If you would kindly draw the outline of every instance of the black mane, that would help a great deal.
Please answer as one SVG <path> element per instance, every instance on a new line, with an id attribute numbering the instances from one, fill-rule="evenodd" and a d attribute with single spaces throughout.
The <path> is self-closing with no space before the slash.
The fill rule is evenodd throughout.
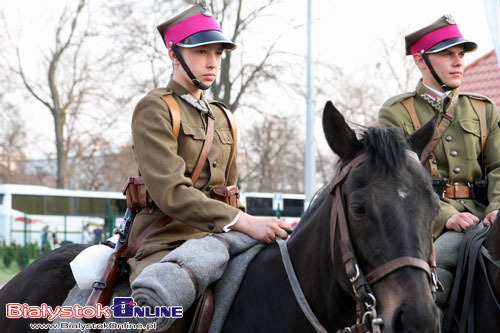
<path id="1" fill-rule="evenodd" d="M 393 128 L 383 128 L 378 126 L 376 127 L 372 127 L 363 132 L 361 140 L 363 147 L 362 151 L 354 152 L 352 158 L 339 161 L 339 167 L 341 168 L 347 164 L 356 156 L 362 153 L 368 153 L 370 156 L 373 174 L 385 174 L 399 170 L 405 166 L 407 159 L 406 150 L 410 149 L 408 144 L 399 129 Z"/>
<path id="2" fill-rule="evenodd" d="M 364 147 L 361 151 L 350 154 L 350 158 L 344 160 L 340 160 L 338 166 L 339 170 L 350 162 L 356 156 L 362 153 L 367 153 L 370 155 L 372 170 L 374 175 L 381 174 L 386 174 L 405 167 L 407 159 L 406 150 L 410 149 L 406 140 L 398 129 L 394 128 L 384 128 L 376 126 L 365 130 L 361 135 L 361 141 Z M 313 215 L 319 212 L 319 208 L 324 201 L 324 197 L 328 195 L 330 190 L 330 186 L 326 185 L 319 190 L 314 196 L 309 206 L 306 210 L 301 218 L 301 222 L 312 220 Z"/>

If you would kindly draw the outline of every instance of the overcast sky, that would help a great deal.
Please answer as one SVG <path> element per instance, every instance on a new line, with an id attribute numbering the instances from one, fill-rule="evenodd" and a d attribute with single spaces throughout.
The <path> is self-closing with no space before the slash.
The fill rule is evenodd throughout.
<path id="1" fill-rule="evenodd" d="M 421 0 L 417 1 L 399 0 L 341 0 L 313 0 L 313 46 L 316 57 L 327 58 L 336 64 L 350 68 L 356 68 L 375 60 L 378 55 L 374 53 L 380 40 L 393 41 L 399 32 L 409 33 L 431 23 L 447 12 L 453 15 L 465 38 L 475 41 L 479 44 L 479 50 L 469 58 L 474 59 L 494 48 L 493 47 L 486 19 L 483 0 Z M 34 0 L 3 0 L 0 6 L 5 8 L 9 21 L 23 23 L 23 28 L 34 32 L 29 36 L 37 45 L 37 40 L 43 39 L 43 27 L 39 23 L 51 15 L 58 14 L 65 1 L 59 0 L 44 1 Z M 275 8 L 281 16 L 299 23 L 305 23 L 307 4 L 306 0 L 290 0 Z M 288 49 L 294 51 L 301 48 L 305 49 L 305 33 L 287 36 Z M 272 20 L 269 26 L 260 27 L 261 33 L 265 34 L 266 30 L 273 29 L 273 25 L 276 21 Z M 245 0 L 257 4 L 260 0 Z M 404 50 L 394 50 L 394 52 L 404 52 Z M 157 24 L 153 21 L 152 26 Z"/>
<path id="2" fill-rule="evenodd" d="M 494 48 L 487 23 L 483 0 L 421 0 L 417 1 L 399 0 L 313 0 L 313 52 L 315 60 L 338 66 L 358 79 L 363 76 L 365 67 L 384 62 L 380 45 L 382 40 L 388 45 L 394 45 L 399 39 L 400 45 L 392 51 L 396 54 L 404 55 L 403 36 L 433 22 L 446 13 L 452 14 L 465 38 L 478 43 L 479 47 L 475 54 L 466 55 L 468 64 Z M 1 0 L 0 7 L 4 12 L 10 27 L 22 27 L 24 44 L 37 49 L 43 49 L 44 39 L 53 35 L 53 25 L 47 24 L 48 17 L 56 19 L 67 1 L 59 0 L 42 1 L 38 0 Z M 266 24 L 255 27 L 255 38 L 262 39 L 275 29 L 277 24 L 284 25 L 290 24 L 305 25 L 307 9 L 307 0 L 285 0 L 274 8 L 279 17 L 270 17 Z M 306 32 L 304 27 L 284 35 L 280 47 L 282 51 L 305 54 L 306 46 Z M 244 0 L 256 4 L 263 0 Z M 47 126 L 51 126 L 50 118 L 46 116 Z M 151 22 L 152 29 L 160 22 Z M 94 0 L 89 2 L 96 4 L 98 0 Z M 306 79 L 297 78 L 305 83 Z M 185 8 L 179 8 L 178 13 Z M 126 131 L 130 131 L 127 124 Z M 47 135 L 53 131 L 47 131 Z"/>

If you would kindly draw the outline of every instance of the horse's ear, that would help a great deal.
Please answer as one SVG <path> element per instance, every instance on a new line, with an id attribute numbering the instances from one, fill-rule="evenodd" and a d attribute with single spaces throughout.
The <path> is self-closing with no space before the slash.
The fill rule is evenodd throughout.
<path id="1" fill-rule="evenodd" d="M 432 139 L 434 135 L 437 126 L 439 113 L 436 113 L 432 119 L 427 122 L 424 126 L 407 137 L 407 140 L 412 150 L 416 152 L 419 157 L 420 157 L 424 149 L 427 145 Z"/>
<path id="2" fill-rule="evenodd" d="M 324 107 L 323 118 L 323 128 L 326 139 L 330 147 L 342 159 L 354 154 L 358 149 L 361 149 L 362 145 L 360 141 L 356 137 L 355 133 L 347 124 L 343 116 L 335 107 L 331 101 L 328 101 Z"/>

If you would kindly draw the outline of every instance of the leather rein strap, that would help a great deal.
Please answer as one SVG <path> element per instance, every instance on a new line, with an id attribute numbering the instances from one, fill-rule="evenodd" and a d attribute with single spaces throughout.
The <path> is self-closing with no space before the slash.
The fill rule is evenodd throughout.
<path id="1" fill-rule="evenodd" d="M 196 184 L 209 153 L 212 145 L 214 134 L 215 124 L 214 126 L 215 121 L 212 117 L 208 116 L 207 119 L 206 138 L 203 143 L 202 149 L 199 157 L 191 176 L 193 186 Z M 167 215 L 151 224 L 145 229 L 132 245 L 128 247 L 124 255 L 126 259 L 133 257 L 144 239 L 152 233 L 168 224 L 173 219 Z M 168 102 L 166 101 L 170 108 L 180 108 L 174 98 L 170 98 Z M 172 114 L 181 114 L 177 111 L 173 111 Z M 177 130 L 177 136 L 178 134 L 178 128 Z M 174 103 L 171 102 L 173 99 Z"/>
<path id="2" fill-rule="evenodd" d="M 299 282 L 294 271 L 292 263 L 287 248 L 286 241 L 279 237 L 276 237 L 276 240 L 279 246 L 283 262 L 288 278 L 297 301 L 300 307 L 308 320 L 315 329 L 317 333 L 318 332 L 324 333 L 328 332 L 321 324 L 317 318 L 314 314 L 307 301 L 300 286 Z"/>
<path id="3" fill-rule="evenodd" d="M 335 231 L 338 223 L 340 234 L 339 243 L 347 276 L 352 285 L 356 302 L 357 320 L 358 324 L 346 328 L 337 332 L 380 332 L 380 327 L 383 323 L 382 319 L 378 317 L 375 309 L 376 299 L 369 285 L 375 283 L 391 273 L 403 267 L 409 266 L 421 269 L 426 272 L 429 277 L 432 293 L 439 287 L 436 277 L 436 266 L 434 248 L 431 240 L 431 255 L 428 263 L 419 258 L 405 256 L 394 259 L 380 266 L 365 276 L 359 266 L 353 249 L 345 216 L 345 203 L 343 202 L 342 185 L 351 170 L 355 168 L 367 159 L 367 154 L 362 154 L 355 158 L 340 171 L 331 183 L 331 190 L 334 194 L 330 222 L 330 242 L 332 261 L 334 263 L 334 247 Z M 288 278 L 297 301 L 308 320 L 317 332 L 327 332 L 313 313 L 303 293 L 294 271 L 285 241 L 277 236 L 277 241 Z M 407 151 L 408 156 L 418 161 L 417 155 L 411 151 Z"/>

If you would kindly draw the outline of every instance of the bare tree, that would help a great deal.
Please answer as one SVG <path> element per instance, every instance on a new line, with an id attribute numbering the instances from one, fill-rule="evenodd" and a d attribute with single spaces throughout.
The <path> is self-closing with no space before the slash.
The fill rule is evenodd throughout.
<path id="1" fill-rule="evenodd" d="M 277 72 L 281 66 L 271 60 L 279 53 L 275 48 L 281 36 L 280 34 L 273 39 L 262 43 L 263 52 L 258 61 L 252 63 L 245 59 L 247 55 L 242 52 L 238 63 L 232 62 L 234 55 L 230 52 L 226 52 L 222 61 L 220 73 L 218 79 L 212 86 L 211 91 L 215 99 L 224 102 L 234 112 L 239 108 L 242 97 L 252 88 L 254 95 L 259 89 L 257 83 L 262 81 L 263 79 L 272 81 L 277 79 Z M 214 13 L 218 20 L 225 30 L 231 40 L 242 47 L 244 38 L 248 36 L 251 31 L 251 26 L 257 24 L 260 17 L 269 14 L 275 4 L 279 2 L 278 0 L 268 0 L 249 10 L 243 5 L 249 3 L 242 0 L 234 1 L 222 0 L 218 1 L 214 0 L 211 4 Z M 233 30 L 225 29 L 231 26 Z M 227 25 L 225 21 L 230 21 Z"/>
<path id="2" fill-rule="evenodd" d="M 239 153 L 240 179 L 239 183 L 245 191 L 250 191 L 271 192 L 278 191 L 299 193 L 303 191 L 303 142 L 299 139 L 298 130 L 293 118 L 271 116 L 265 115 L 261 122 L 256 122 L 248 132 Z"/>
<path id="3" fill-rule="evenodd" d="M 78 0 L 73 9 L 66 5 L 59 16 L 55 27 L 53 44 L 40 52 L 42 57 L 38 70 L 45 73 L 45 80 L 38 76 L 36 71 L 29 71 L 23 60 L 27 52 L 33 57 L 33 53 L 22 49 L 19 44 L 10 38 L 11 44 L 15 52 L 16 61 L 12 62 L 8 56 L 4 56 L 4 65 L 21 80 L 27 94 L 50 111 L 53 119 L 56 154 L 56 185 L 60 188 L 68 188 L 70 171 L 68 167 L 68 158 L 72 154 L 73 146 L 76 140 L 81 141 L 87 132 L 92 130 L 102 132 L 102 128 L 97 130 L 95 124 L 87 120 L 98 117 L 100 122 L 104 127 L 115 121 L 117 116 L 111 116 L 102 110 L 96 113 L 97 109 L 107 102 L 112 104 L 117 102 L 104 93 L 104 81 L 114 79 L 111 69 L 117 62 L 113 53 L 100 45 L 96 48 L 95 22 L 90 21 L 90 13 L 87 0 Z"/>
<path id="4" fill-rule="evenodd" d="M 69 159 L 73 164 L 71 169 L 74 173 L 71 178 L 74 187 L 86 190 L 96 190 L 119 191 L 127 178 L 129 176 L 136 174 L 134 158 L 130 145 L 125 143 L 121 146 L 117 148 L 113 147 L 112 143 L 102 140 L 99 145 L 89 147 L 86 145 L 81 145 L 77 151 L 79 156 L 73 156 Z"/>
<path id="5" fill-rule="evenodd" d="M 397 37 L 391 41 L 380 40 L 380 44 L 382 48 L 382 54 L 381 58 L 385 60 L 380 62 L 376 65 L 380 75 L 384 80 L 386 84 L 385 87 L 388 94 L 391 95 L 407 92 L 413 90 L 420 73 L 418 71 L 411 56 L 406 56 L 403 43 L 403 37 L 404 33 L 402 29 L 398 29 Z"/>
<path id="6" fill-rule="evenodd" d="M 23 119 L 20 117 L 19 110 L 11 103 L 3 99 L 3 93 L 0 93 L 0 173 L 0 182 L 5 183 L 21 183 L 24 175 L 24 171 L 22 166 L 22 162 L 25 158 L 24 148 L 26 144 L 26 133 Z"/>

